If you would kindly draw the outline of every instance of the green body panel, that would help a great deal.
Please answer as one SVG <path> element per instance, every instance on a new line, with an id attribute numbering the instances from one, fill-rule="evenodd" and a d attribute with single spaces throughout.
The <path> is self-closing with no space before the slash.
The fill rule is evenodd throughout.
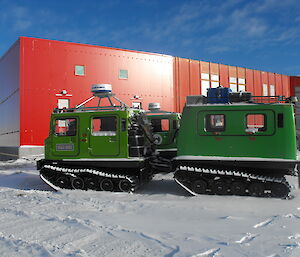
<path id="1" fill-rule="evenodd" d="M 218 104 L 212 104 L 210 105 L 185 106 L 182 115 L 180 131 L 177 139 L 178 151 L 178 156 L 211 156 L 234 157 L 274 158 L 287 159 L 296 160 L 296 142 L 294 112 L 292 104 L 234 104 L 230 105 Z M 250 114 L 263 114 L 265 118 L 265 123 L 266 127 L 264 131 L 257 131 L 253 134 L 246 130 L 246 115 Z M 218 115 L 222 114 L 225 115 L 225 130 L 212 132 L 206 131 L 206 120 L 208 114 Z M 280 123 L 278 114 L 283 115 L 283 127 L 277 123 Z"/>
<path id="2" fill-rule="evenodd" d="M 68 159 L 93 158 L 97 159 L 102 158 L 129 158 L 128 147 L 128 133 L 129 119 L 133 112 L 130 110 L 112 110 L 108 111 L 98 110 L 100 111 L 86 112 L 55 113 L 51 115 L 50 128 L 50 133 L 48 137 L 45 141 L 45 159 L 56 160 Z M 92 130 L 92 118 L 102 118 L 105 117 L 116 117 L 116 130 L 114 134 L 103 135 L 93 135 Z M 56 119 L 77 119 L 77 133 L 73 136 L 69 136 L 65 135 L 63 136 L 55 134 L 55 129 Z M 57 149 L 57 145 L 67 146 L 70 149 L 59 150 Z"/>
<path id="3" fill-rule="evenodd" d="M 147 115 L 148 119 L 152 122 L 154 120 L 168 120 L 169 122 L 169 129 L 166 131 L 155 131 L 154 129 L 153 134 L 155 135 L 159 135 L 161 138 L 161 142 L 158 143 L 160 144 L 156 144 L 158 150 L 161 149 L 175 149 L 177 148 L 176 137 L 179 127 L 180 119 L 180 114 L 178 113 L 164 113 L 158 114 L 152 113 L 148 113 Z"/>

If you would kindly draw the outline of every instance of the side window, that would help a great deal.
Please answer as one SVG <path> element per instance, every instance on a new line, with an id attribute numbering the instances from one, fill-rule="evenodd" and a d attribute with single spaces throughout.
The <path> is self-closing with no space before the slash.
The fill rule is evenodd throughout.
<path id="1" fill-rule="evenodd" d="M 55 122 L 55 135 L 60 136 L 74 136 L 76 135 L 77 127 L 77 120 L 74 118 L 68 118 L 64 119 L 56 119 Z"/>
<path id="2" fill-rule="evenodd" d="M 169 119 L 152 119 L 151 122 L 152 124 L 154 134 L 156 132 L 164 132 L 169 131 Z"/>
<path id="3" fill-rule="evenodd" d="M 116 134 L 117 129 L 116 124 L 116 117 L 111 116 L 107 116 L 105 117 L 97 117 L 92 119 L 92 135 L 95 136 L 115 136 Z"/>
<path id="4" fill-rule="evenodd" d="M 247 114 L 246 117 L 246 132 L 255 133 L 259 131 L 265 131 L 266 129 L 266 122 L 265 115 L 263 114 Z"/>
<path id="5" fill-rule="evenodd" d="M 223 114 L 216 114 L 212 115 L 206 115 L 206 131 L 208 132 L 212 132 L 225 131 L 225 115 Z"/>

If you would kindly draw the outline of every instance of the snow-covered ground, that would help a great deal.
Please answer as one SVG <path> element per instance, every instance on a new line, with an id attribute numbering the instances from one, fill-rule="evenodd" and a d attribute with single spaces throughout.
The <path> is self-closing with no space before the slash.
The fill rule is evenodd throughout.
<path id="1" fill-rule="evenodd" d="M 0 256 L 85 256 L 114 256 L 118 257 L 133 256 L 191 256 L 196 257 L 211 256 L 266 256 L 272 257 L 287 256 L 300 256 L 300 192 L 297 188 L 297 177 L 288 178 L 293 187 L 292 193 L 296 197 L 291 200 L 287 200 L 230 196 L 208 196 L 192 197 L 175 183 L 171 174 L 165 175 L 156 175 L 155 179 L 142 189 L 133 194 L 85 191 L 75 191 L 63 190 L 59 192 L 53 192 L 39 177 L 33 162 L 20 160 L 13 162 L 0 162 Z"/>

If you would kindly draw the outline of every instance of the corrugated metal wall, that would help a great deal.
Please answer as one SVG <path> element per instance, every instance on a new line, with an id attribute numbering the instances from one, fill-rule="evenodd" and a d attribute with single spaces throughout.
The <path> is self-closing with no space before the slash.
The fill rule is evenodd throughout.
<path id="1" fill-rule="evenodd" d="M 187 95 L 205 94 L 208 87 L 216 87 L 219 85 L 232 88 L 233 91 L 245 90 L 253 93 L 253 95 L 260 96 L 264 96 L 283 95 L 287 97 L 291 95 L 289 76 L 239 67 L 201 61 L 192 60 L 178 57 L 174 57 L 174 88 L 176 89 L 174 92 L 174 104 L 176 108 L 176 111 L 181 111 L 185 103 L 185 99 Z"/>
<path id="2" fill-rule="evenodd" d="M 291 94 L 298 97 L 298 101 L 300 101 L 300 76 L 292 76 L 291 78 L 290 76 L 291 88 Z M 295 112 L 297 132 L 298 137 L 300 138 L 300 102 L 297 102 L 295 106 Z"/>
<path id="3" fill-rule="evenodd" d="M 19 40 L 1 60 L 0 65 L 1 87 L 0 100 L 4 99 L 14 90 L 20 87 L 20 92 L 15 93 L 11 100 L 6 103 L 5 110 L 2 106 L 1 114 L 6 113 L 0 124 L 1 131 L 20 131 L 20 144 L 25 145 L 43 145 L 44 140 L 47 136 L 49 128 L 49 118 L 53 109 L 57 106 L 59 99 L 69 99 L 71 107 L 90 97 L 90 85 L 96 83 L 109 83 L 113 85 L 113 90 L 119 98 L 131 106 L 133 96 L 138 94 L 145 110 L 149 102 L 160 102 L 163 110 L 182 112 L 187 95 L 193 95 L 206 94 L 207 88 L 220 86 L 230 87 L 234 90 L 246 90 L 251 92 L 255 95 L 271 94 L 290 96 L 290 77 L 283 75 L 220 64 L 163 55 L 103 47 L 40 39 L 21 37 L 19 47 Z M 6 145 L 19 145 L 19 137 L 16 132 Z M 75 74 L 75 66 L 84 66 L 85 71 L 83 76 Z M 125 71 L 126 79 L 120 77 L 121 70 Z M 67 95 L 60 95 L 61 90 L 67 90 Z M 8 128 L 4 128 L 3 124 L 7 124 Z"/>
<path id="4" fill-rule="evenodd" d="M 69 99 L 71 108 L 82 102 L 91 96 L 91 85 L 97 83 L 107 83 L 112 84 L 113 90 L 119 98 L 131 106 L 133 96 L 138 95 L 141 99 L 144 109 L 148 109 L 148 103 L 153 102 L 160 102 L 163 109 L 170 110 L 174 110 L 173 101 L 173 57 L 164 55 L 131 51 L 95 46 L 56 41 L 21 37 L 21 44 L 21 145 L 43 145 L 44 139 L 47 137 L 49 129 L 49 118 L 53 109 L 57 107 L 58 99 Z M 84 67 L 84 75 L 75 75 L 75 66 L 79 66 Z M 61 90 L 66 90 L 68 95 L 60 95 Z M 125 78 L 120 76 L 121 69 L 125 74 Z"/>
<path id="5" fill-rule="evenodd" d="M 20 55 L 20 45 L 18 40 L 6 53 L 0 60 L 0 127 L 0 152 L 5 151 L 1 147 L 10 148 L 5 150 L 6 153 L 16 154 L 17 149 L 15 148 L 19 146 L 20 135 L 19 131 L 20 109 L 19 79 Z M 1 158 L 1 152 L 0 154 L 0 160 Z"/>

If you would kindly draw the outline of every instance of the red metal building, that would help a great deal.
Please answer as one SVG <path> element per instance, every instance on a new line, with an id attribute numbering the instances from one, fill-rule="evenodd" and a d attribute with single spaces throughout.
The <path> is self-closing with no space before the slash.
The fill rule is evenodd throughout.
<path id="1" fill-rule="evenodd" d="M 296 96 L 297 96 L 298 100 L 299 101 L 300 101 L 300 76 L 292 76 L 290 77 L 291 85 L 291 95 Z M 298 101 L 295 106 L 296 106 L 295 111 L 296 117 L 296 121 L 297 133 L 298 139 L 300 142 L 300 104 Z"/>
<path id="2" fill-rule="evenodd" d="M 291 89 L 290 76 L 249 69 L 241 67 L 231 66 L 209 62 L 199 61 L 174 57 L 174 74 L 175 100 L 174 104 L 177 111 L 180 111 L 183 107 L 185 103 L 185 97 L 188 95 L 202 94 L 206 95 L 206 89 L 210 87 L 216 87 L 220 85 L 225 87 L 229 87 L 234 91 L 238 91 L 242 90 L 251 92 L 255 95 L 260 96 L 268 96 L 279 95 L 290 96 L 291 94 L 290 87 Z"/>
<path id="3" fill-rule="evenodd" d="M 144 109 L 151 102 L 160 102 L 163 109 L 173 111 L 182 111 L 186 95 L 205 94 L 208 87 L 216 87 L 220 85 L 231 88 L 235 91 L 242 90 L 252 91 L 255 95 L 281 95 L 290 96 L 294 83 L 298 83 L 298 77 L 294 77 L 249 69 L 158 54 L 141 52 L 89 45 L 24 37 L 20 37 L 18 41 L 12 46 L 0 60 L 0 153 L 23 156 L 29 154 L 41 152 L 44 140 L 47 136 L 49 127 L 49 117 L 54 107 L 61 106 L 74 106 L 91 96 L 90 89 L 91 85 L 97 83 L 107 83 L 112 84 L 113 90 L 119 98 L 130 105 L 134 102 L 141 102 Z"/>

